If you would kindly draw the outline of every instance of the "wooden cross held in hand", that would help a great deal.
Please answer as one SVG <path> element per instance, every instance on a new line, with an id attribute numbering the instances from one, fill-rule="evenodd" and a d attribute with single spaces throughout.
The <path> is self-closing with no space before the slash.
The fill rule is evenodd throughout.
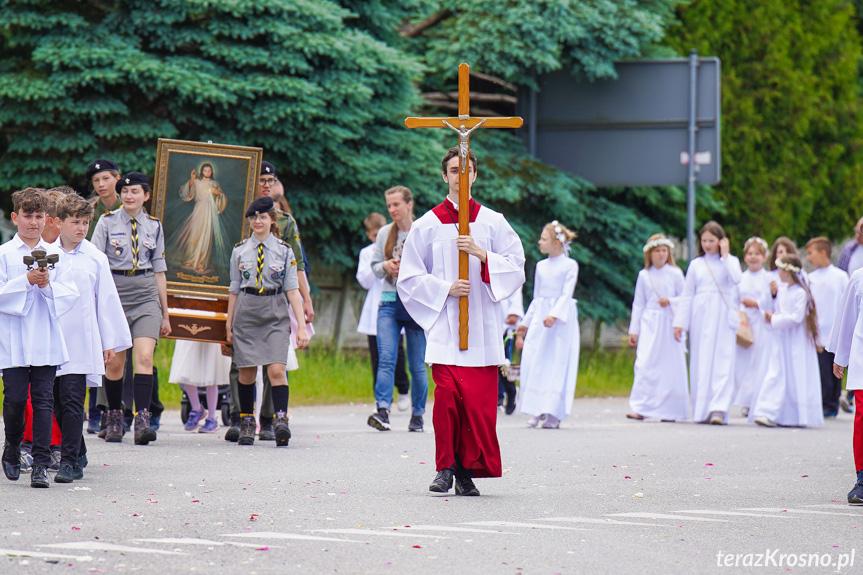
<path id="1" fill-rule="evenodd" d="M 459 235 L 469 235 L 469 179 L 469 141 L 470 133 L 481 126 L 485 128 L 517 128 L 522 126 L 524 120 L 519 117 L 495 117 L 483 118 L 471 117 L 469 113 L 469 66 L 465 62 L 459 65 L 458 100 L 458 117 L 438 118 L 426 118 L 410 117 L 405 119 L 405 125 L 409 128 L 450 128 L 459 134 L 459 205 L 458 230 Z M 468 350 L 468 298 L 462 295 L 459 299 L 459 350 Z M 467 253 L 459 251 L 459 279 L 469 280 L 469 262 Z"/>

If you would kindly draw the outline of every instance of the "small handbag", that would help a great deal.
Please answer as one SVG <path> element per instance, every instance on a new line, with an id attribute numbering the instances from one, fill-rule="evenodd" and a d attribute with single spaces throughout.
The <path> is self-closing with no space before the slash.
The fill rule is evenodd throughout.
<path id="1" fill-rule="evenodd" d="M 754 342 L 754 336 L 745 311 L 739 310 L 740 318 L 740 322 L 736 334 L 737 344 L 744 348 L 750 347 Z"/>
<path id="2" fill-rule="evenodd" d="M 754 336 L 746 314 L 744 311 L 738 309 L 739 317 L 738 327 L 736 331 L 736 338 L 737 344 L 744 348 L 750 347 L 754 342 Z M 724 297 L 724 295 L 709 265 L 705 262 L 705 266 L 710 274 L 725 305 L 730 313 L 731 309 Z"/>

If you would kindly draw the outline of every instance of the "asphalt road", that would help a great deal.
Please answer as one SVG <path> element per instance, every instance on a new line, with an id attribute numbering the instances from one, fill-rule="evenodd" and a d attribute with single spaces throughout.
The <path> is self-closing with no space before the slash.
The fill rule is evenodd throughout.
<path id="1" fill-rule="evenodd" d="M 844 503 L 854 481 L 850 415 L 845 414 L 818 429 L 769 429 L 752 426 L 736 416 L 729 427 L 625 420 L 625 399 L 581 399 L 574 402 L 573 414 L 558 431 L 526 429 L 526 415 L 499 416 L 504 477 L 477 481 L 482 497 L 433 496 L 427 488 L 434 475 L 434 442 L 429 409 L 424 434 L 407 433 L 408 414 L 395 412 L 392 432 L 380 432 L 366 426 L 370 405 L 299 408 L 292 410 L 293 439 L 286 450 L 264 441 L 247 448 L 225 442 L 221 433 L 206 435 L 182 431 L 178 412 L 164 414 L 158 441 L 146 447 L 106 443 L 89 435 L 90 461 L 83 480 L 42 490 L 30 489 L 28 474 L 16 483 L 0 480 L 0 572 L 5 573 L 376 573 L 723 573 L 751 566 L 750 573 L 863 573 L 863 508 Z"/>

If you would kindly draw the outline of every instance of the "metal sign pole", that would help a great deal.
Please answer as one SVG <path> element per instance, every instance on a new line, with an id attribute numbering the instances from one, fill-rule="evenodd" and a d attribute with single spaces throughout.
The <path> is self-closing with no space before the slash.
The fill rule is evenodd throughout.
<path id="1" fill-rule="evenodd" d="M 688 146 L 689 155 L 688 170 L 687 213 L 687 235 L 688 257 L 691 262 L 697 253 L 695 245 L 695 185 L 697 176 L 695 159 L 697 127 L 696 122 L 697 79 L 698 57 L 694 48 L 690 53 L 689 64 L 690 78 L 689 87 L 690 91 L 689 98 L 689 111 Z"/>

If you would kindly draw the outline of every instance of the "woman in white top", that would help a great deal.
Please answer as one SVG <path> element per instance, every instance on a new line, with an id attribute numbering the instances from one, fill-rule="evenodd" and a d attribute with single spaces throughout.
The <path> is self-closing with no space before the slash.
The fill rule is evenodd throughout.
<path id="1" fill-rule="evenodd" d="M 683 331 L 689 331 L 690 349 L 690 388 L 693 405 L 693 422 L 726 425 L 734 391 L 734 369 L 736 350 L 736 332 L 739 322 L 737 287 L 742 275 L 739 260 L 729 253 L 729 242 L 722 227 L 717 222 L 709 221 L 700 230 L 699 256 L 692 260 L 687 271 L 679 308 L 675 315 L 674 334 L 676 340 L 681 341 Z"/>

